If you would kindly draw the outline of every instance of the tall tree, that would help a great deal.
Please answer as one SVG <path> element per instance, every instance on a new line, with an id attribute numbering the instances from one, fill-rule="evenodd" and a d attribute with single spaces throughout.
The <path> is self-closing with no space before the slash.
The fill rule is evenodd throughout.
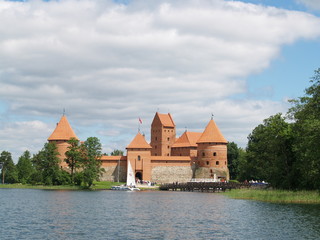
<path id="1" fill-rule="evenodd" d="M 296 175 L 299 180 L 299 187 L 305 189 L 316 189 L 320 190 L 320 149 L 319 145 L 320 139 L 320 68 L 315 71 L 314 76 L 310 79 L 311 86 L 305 90 L 305 96 L 292 101 L 293 106 L 289 111 L 289 115 L 295 120 L 294 131 L 296 135 L 294 147 L 297 158 L 297 160 L 295 168 L 297 172 Z"/>
<path id="2" fill-rule="evenodd" d="M 24 183 L 28 183 L 30 182 L 30 178 L 34 171 L 35 171 L 32 164 L 31 160 L 31 156 L 29 151 L 27 149 L 19 158 L 18 162 L 16 166 L 17 167 L 18 175 L 19 182 Z"/>
<path id="3" fill-rule="evenodd" d="M 56 144 L 52 142 L 49 143 L 46 143 L 41 151 L 33 157 L 33 161 L 32 159 L 34 165 L 37 170 L 37 174 L 41 174 L 41 176 L 42 180 L 45 185 L 50 185 L 54 184 L 55 185 L 66 184 L 69 182 L 67 173 L 59 169 L 59 159 L 58 157 L 59 153 L 57 150 Z M 41 179 L 39 177 L 35 176 L 37 179 Z"/>
<path id="4" fill-rule="evenodd" d="M 80 167 L 81 157 L 82 157 L 81 148 L 79 142 L 80 141 L 75 138 L 71 138 L 68 142 L 69 146 L 68 145 L 68 149 L 65 154 L 66 156 L 65 161 L 70 169 L 71 177 L 71 182 L 74 183 L 74 174 L 76 170 L 76 169 Z"/>
<path id="5" fill-rule="evenodd" d="M 102 155 L 102 146 L 99 139 L 95 137 L 90 137 L 84 142 L 84 146 L 85 154 L 82 159 L 82 164 L 83 172 L 82 170 L 84 184 L 85 183 L 89 188 L 92 185 L 94 180 L 99 180 L 99 178 L 104 169 L 101 169 L 101 161 L 99 161 Z"/>
<path id="6" fill-rule="evenodd" d="M 14 163 L 12 159 L 11 153 L 6 151 L 2 151 L 0 155 L 0 162 L 2 162 L 3 163 L 1 175 L 2 183 L 14 183 L 18 182 L 18 175 L 15 164 Z"/>
<path id="7" fill-rule="evenodd" d="M 289 189 L 294 185 L 295 177 L 294 166 L 295 159 L 292 147 L 293 140 L 292 125 L 286 122 L 284 117 L 279 113 L 264 120 L 264 123 L 257 126 L 249 136 L 248 145 L 246 151 L 246 173 L 243 175 L 256 180 L 265 180 L 272 184 L 273 187 Z"/>
<path id="8" fill-rule="evenodd" d="M 236 179 L 238 175 L 238 165 L 239 153 L 239 149 L 236 143 L 232 142 L 229 142 L 227 146 L 227 152 L 228 166 L 230 175 L 230 179 Z"/>

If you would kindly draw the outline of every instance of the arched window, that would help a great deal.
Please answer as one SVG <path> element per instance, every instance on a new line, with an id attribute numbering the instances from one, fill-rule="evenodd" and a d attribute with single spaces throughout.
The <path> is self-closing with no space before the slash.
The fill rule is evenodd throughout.
<path id="1" fill-rule="evenodd" d="M 207 161 L 206 164 L 209 165 L 209 161 Z"/>
<path id="2" fill-rule="evenodd" d="M 202 152 L 202 156 L 204 157 L 205 156 L 205 152 Z"/>
<path id="3" fill-rule="evenodd" d="M 218 154 L 215 152 L 214 151 L 213 156 L 216 156 Z"/>
<path id="4" fill-rule="evenodd" d="M 216 165 L 219 165 L 219 161 L 216 161 Z"/>
<path id="5" fill-rule="evenodd" d="M 140 155 L 138 155 L 138 161 L 142 160 L 141 159 Z"/>

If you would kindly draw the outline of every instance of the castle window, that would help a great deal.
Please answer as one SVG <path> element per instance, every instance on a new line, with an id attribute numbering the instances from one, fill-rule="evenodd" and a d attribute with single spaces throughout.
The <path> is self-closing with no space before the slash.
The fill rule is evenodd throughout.
<path id="1" fill-rule="evenodd" d="M 227 165 L 226 161 L 225 160 L 225 165 Z"/>
<path id="2" fill-rule="evenodd" d="M 155 153 L 155 156 L 157 156 L 157 153 Z"/>
<path id="3" fill-rule="evenodd" d="M 207 161 L 206 164 L 209 165 L 209 161 Z"/>
<path id="4" fill-rule="evenodd" d="M 155 137 L 155 141 L 157 141 L 157 137 Z"/>
<path id="5" fill-rule="evenodd" d="M 168 149 L 171 147 L 167 146 Z"/>
<path id="6" fill-rule="evenodd" d="M 215 152 L 214 151 L 213 156 L 216 156 L 218 154 Z"/>
<path id="7" fill-rule="evenodd" d="M 205 156 L 205 152 L 202 152 L 202 156 L 204 157 Z"/>
<path id="8" fill-rule="evenodd" d="M 167 140 L 170 141 L 170 138 L 168 136 Z"/>
<path id="9" fill-rule="evenodd" d="M 210 173 L 213 173 L 213 171 L 214 170 L 210 169 Z"/>
<path id="10" fill-rule="evenodd" d="M 141 159 L 140 155 L 138 155 L 138 161 L 142 160 Z"/>
<path id="11" fill-rule="evenodd" d="M 216 161 L 216 165 L 219 165 L 219 161 Z"/>
<path id="12" fill-rule="evenodd" d="M 169 156 L 169 153 L 166 155 Z"/>

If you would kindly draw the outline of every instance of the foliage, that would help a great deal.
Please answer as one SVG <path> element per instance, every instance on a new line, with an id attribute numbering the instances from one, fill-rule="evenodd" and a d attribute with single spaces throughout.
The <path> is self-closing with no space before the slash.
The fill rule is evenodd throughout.
<path id="1" fill-rule="evenodd" d="M 31 156 L 29 151 L 27 150 L 22 154 L 24 155 L 20 156 L 18 162 L 16 166 L 17 168 L 18 174 L 18 178 L 20 183 L 30 183 L 32 174 L 33 174 L 35 170 L 32 164 L 31 160 Z"/>
<path id="2" fill-rule="evenodd" d="M 81 147 L 79 142 L 80 141 L 75 138 L 71 138 L 68 142 L 69 146 L 68 145 L 68 149 L 65 153 L 66 156 L 65 161 L 70 169 L 71 178 L 71 182 L 74 183 L 74 174 L 75 172 L 80 166 L 82 156 Z"/>
<path id="3" fill-rule="evenodd" d="M 117 149 L 116 149 L 111 152 L 111 156 L 123 156 L 124 155 L 124 151 Z"/>
<path id="4" fill-rule="evenodd" d="M 294 149 L 297 157 L 296 166 L 297 172 L 297 176 L 299 179 L 299 188 L 308 189 L 316 189 L 320 190 L 320 149 L 319 145 L 320 141 L 320 68 L 315 71 L 315 75 L 311 80 L 312 85 L 305 90 L 305 96 L 291 102 L 295 105 L 289 110 L 289 114 L 295 122 L 294 127 L 296 138 L 294 145 Z"/>
<path id="5" fill-rule="evenodd" d="M 31 176 L 31 181 L 34 183 L 42 183 L 46 185 L 60 185 L 65 183 L 70 182 L 70 178 L 68 181 L 68 174 L 59 168 L 59 160 L 58 156 L 59 154 L 57 150 L 56 144 L 52 142 L 45 144 L 42 150 L 35 155 L 32 160 L 34 166 L 37 172 Z"/>
<path id="6" fill-rule="evenodd" d="M 319 145 L 320 139 L 320 68 L 315 71 L 315 75 L 311 80 L 312 85 L 305 90 L 305 96 L 290 101 L 294 105 L 289 111 L 287 116 L 293 121 L 289 124 L 281 114 L 277 114 L 264 120 L 263 124 L 257 126 L 248 137 L 248 144 L 245 153 L 238 158 L 238 179 L 243 180 L 247 179 L 264 180 L 268 182 L 274 187 L 280 189 L 290 189 L 294 190 L 301 189 L 316 189 L 320 191 L 320 149 Z"/>
<path id="7" fill-rule="evenodd" d="M 228 165 L 230 177 L 230 179 L 236 179 L 236 178 L 238 174 L 238 161 L 240 153 L 239 154 L 240 149 L 238 148 L 237 144 L 233 142 L 229 142 L 227 145 L 227 153 Z"/>
<path id="8" fill-rule="evenodd" d="M 83 147 L 84 153 L 82 160 L 82 169 L 83 181 L 86 186 L 90 188 L 92 185 L 94 180 L 98 180 L 101 175 L 102 171 L 105 169 L 101 169 L 101 161 L 99 161 L 102 155 L 102 147 L 99 139 L 95 137 L 90 137 L 84 142 Z"/>
<path id="9" fill-rule="evenodd" d="M 3 164 L 2 170 L 1 173 L 1 177 L 2 183 L 14 183 L 18 182 L 18 173 L 15 165 L 12 159 L 11 153 L 6 151 L 2 151 L 0 157 L 0 162 L 4 163 Z"/>

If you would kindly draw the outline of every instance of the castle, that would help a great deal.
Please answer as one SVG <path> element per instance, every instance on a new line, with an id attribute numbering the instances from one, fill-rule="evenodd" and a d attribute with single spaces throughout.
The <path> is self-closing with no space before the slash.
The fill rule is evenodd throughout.
<path id="1" fill-rule="evenodd" d="M 202 179 L 211 179 L 216 178 L 222 180 L 229 180 L 229 173 L 227 159 L 227 142 L 217 126 L 213 119 L 211 119 L 202 133 L 185 131 L 179 138 L 176 138 L 176 127 L 174 122 L 170 113 L 166 114 L 161 114 L 157 112 L 154 117 L 151 127 L 151 139 L 150 144 L 146 141 L 144 136 L 139 131 L 137 134 L 126 148 L 127 152 L 127 156 L 101 156 L 101 166 L 106 171 L 100 179 L 104 181 L 117 181 L 126 182 L 127 160 L 131 163 L 136 179 L 161 183 L 174 182 L 185 182 L 189 181 L 193 178 Z M 78 138 L 72 129 L 65 115 L 63 115 L 53 132 L 48 139 L 49 142 L 55 142 L 59 151 L 60 165 L 63 168 L 68 168 L 64 160 L 68 145 L 67 141 L 71 138 Z"/>

